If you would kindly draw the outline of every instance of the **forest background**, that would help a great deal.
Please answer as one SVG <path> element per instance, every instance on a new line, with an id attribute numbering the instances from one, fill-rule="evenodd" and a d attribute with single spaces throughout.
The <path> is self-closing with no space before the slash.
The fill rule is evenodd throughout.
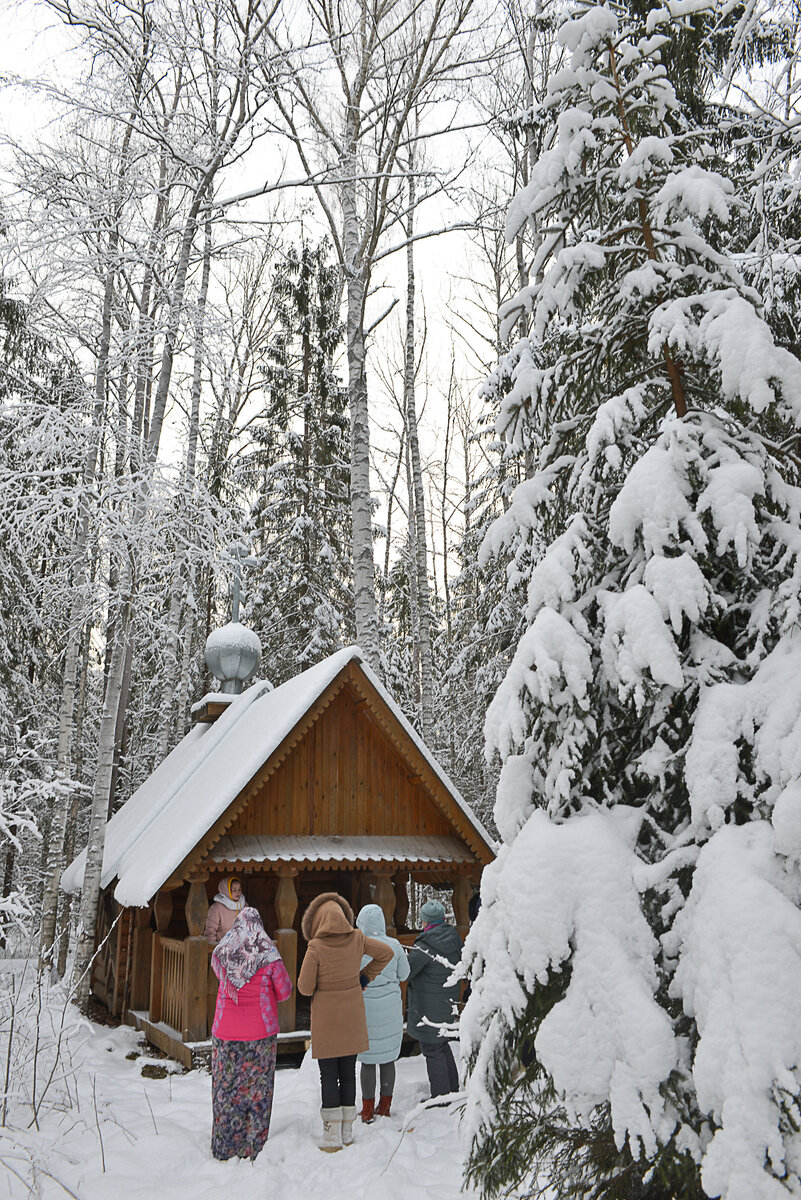
<path id="1" fill-rule="evenodd" d="M 118 808 L 189 727 L 191 705 L 212 685 L 202 658 L 206 635 L 231 617 L 233 577 L 242 577 L 242 619 L 263 641 L 260 674 L 277 684 L 355 639 L 475 805 L 489 814 L 493 779 L 481 755 L 481 718 L 472 699 L 475 672 L 489 660 L 470 635 L 479 588 L 463 547 L 501 502 L 504 455 L 481 425 L 477 387 L 498 354 L 498 316 L 519 267 L 502 237 L 503 212 L 525 149 L 520 133 L 504 123 L 526 98 L 513 37 L 523 15 L 511 12 L 511 38 L 470 3 L 327 7 L 204 2 L 187 6 L 62 4 L 21 11 L 11 47 L 34 68 L 6 75 L 2 245 L 3 395 L 2 512 L 3 516 L 3 910 L 18 917 L 44 911 L 44 953 L 69 925 L 69 900 L 57 899 L 60 871 L 96 821 Z M 20 55 L 20 26 L 40 28 L 28 55 Z M 67 933 L 53 953 L 64 970 Z"/>
<path id="2" fill-rule="evenodd" d="M 531 1195 L 622 1197 L 778 1196 L 801 1188 L 801 1032 L 792 998 L 801 986 L 801 792 L 799 780 L 801 567 L 799 253 L 799 4 L 720 0 L 488 7 L 476 0 L 274 0 L 45 0 L 39 11 L 58 29 L 54 68 L 4 82 L 24 121 L 4 134 L 0 295 L 0 709 L 3 938 L 38 938 L 41 968 L 63 975 L 72 931 L 77 998 L 85 1005 L 106 820 L 187 730 L 192 702 L 209 688 L 202 648 L 242 585 L 242 619 L 262 640 L 261 674 L 276 684 L 354 640 L 501 844 L 465 954 L 475 985 L 460 1024 L 468 1084 L 469 1176 L 491 1195 L 525 1181 Z M 63 863 L 89 842 L 80 911 L 58 889 Z"/>

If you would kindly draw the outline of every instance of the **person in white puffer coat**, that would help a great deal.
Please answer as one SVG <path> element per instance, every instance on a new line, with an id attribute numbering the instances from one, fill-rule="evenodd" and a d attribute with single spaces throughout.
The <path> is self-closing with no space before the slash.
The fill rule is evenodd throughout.
<path id="1" fill-rule="evenodd" d="M 366 936 L 385 942 L 393 951 L 393 959 L 363 990 L 370 1048 L 357 1056 L 361 1065 L 362 1121 L 369 1124 L 376 1115 L 389 1117 L 395 1080 L 395 1063 L 400 1051 L 403 1033 L 403 1016 L 400 984 L 409 977 L 409 963 L 403 946 L 394 938 L 387 936 L 385 918 L 382 910 L 377 904 L 368 904 L 361 909 L 356 923 Z M 377 1109 L 375 1105 L 376 1065 L 380 1073 L 380 1097 Z"/>

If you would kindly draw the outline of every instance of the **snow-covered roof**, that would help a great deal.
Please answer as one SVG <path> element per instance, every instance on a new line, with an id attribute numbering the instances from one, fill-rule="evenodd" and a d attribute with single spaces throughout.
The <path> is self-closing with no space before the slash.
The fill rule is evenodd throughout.
<path id="1" fill-rule="evenodd" d="M 224 835 L 207 856 L 216 863 L 241 864 L 285 861 L 300 862 L 337 861 L 345 863 L 366 862 L 383 862 L 399 864 L 471 862 L 472 854 L 457 837 L 424 835 L 410 836 L 294 836 Z"/>
<path id="2" fill-rule="evenodd" d="M 195 726 L 107 824 L 101 887 L 119 878 L 113 895 L 125 906 L 145 906 L 239 794 L 324 691 L 348 664 L 355 661 L 433 770 L 484 844 L 492 848 L 493 842 L 444 771 L 367 664 L 358 645 L 336 653 L 277 688 L 259 681 L 235 698 L 213 724 Z M 63 874 L 62 885 L 67 892 L 81 889 L 86 855 L 84 850 Z"/>

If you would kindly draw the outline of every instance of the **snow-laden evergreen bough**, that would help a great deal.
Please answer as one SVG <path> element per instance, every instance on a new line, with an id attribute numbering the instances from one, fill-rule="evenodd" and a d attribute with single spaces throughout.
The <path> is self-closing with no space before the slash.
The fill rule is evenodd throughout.
<path id="1" fill-rule="evenodd" d="M 494 815 L 504 844 L 482 883 L 483 908 L 466 944 L 474 988 L 462 1018 L 462 1046 L 470 1068 L 466 1122 L 472 1145 L 467 1174 L 492 1196 L 516 1184 L 549 1196 L 768 1200 L 801 1193 L 801 493 L 799 476 L 801 361 L 776 344 L 757 293 L 743 282 L 729 229 L 742 204 L 704 135 L 686 121 L 662 64 L 663 48 L 677 34 L 668 7 L 637 30 L 617 10 L 604 6 L 577 9 L 559 31 L 571 63 L 554 77 L 545 104 L 557 134 L 509 212 L 509 235 L 535 222 L 539 249 L 530 287 L 507 310 L 510 327 L 523 306 L 533 326 L 488 384 L 502 396 L 498 427 L 512 440 L 539 439 L 536 469 L 484 541 L 484 556 L 506 552 L 529 575 L 525 629 L 486 719 L 487 746 L 504 760 Z"/>

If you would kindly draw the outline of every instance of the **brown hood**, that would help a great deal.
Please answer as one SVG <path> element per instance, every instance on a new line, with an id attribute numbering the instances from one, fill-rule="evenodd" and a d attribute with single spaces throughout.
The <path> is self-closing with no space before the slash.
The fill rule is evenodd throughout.
<path id="1" fill-rule="evenodd" d="M 303 916 L 301 926 L 303 937 L 308 941 L 315 937 L 328 934 L 339 934 L 351 932 L 354 927 L 354 916 L 352 908 L 344 898 L 335 892 L 327 892 L 318 896 L 310 903 Z"/>

